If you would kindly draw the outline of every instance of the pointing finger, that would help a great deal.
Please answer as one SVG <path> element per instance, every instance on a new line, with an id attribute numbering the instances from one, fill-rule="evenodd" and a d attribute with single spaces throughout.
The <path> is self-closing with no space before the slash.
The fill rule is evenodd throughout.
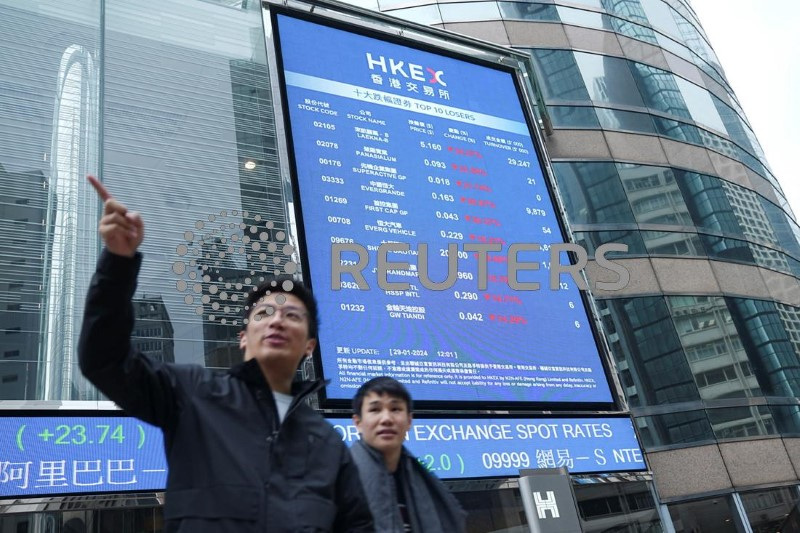
<path id="1" fill-rule="evenodd" d="M 90 183 L 96 191 L 103 202 L 105 202 L 113 198 L 109 191 L 105 188 L 103 184 L 94 176 L 88 174 L 87 178 Z"/>
<path id="2" fill-rule="evenodd" d="M 127 207 L 123 204 L 113 198 L 108 199 L 110 200 L 105 201 L 104 206 L 104 214 L 108 215 L 114 213 L 119 213 L 124 216 L 127 212 Z"/>

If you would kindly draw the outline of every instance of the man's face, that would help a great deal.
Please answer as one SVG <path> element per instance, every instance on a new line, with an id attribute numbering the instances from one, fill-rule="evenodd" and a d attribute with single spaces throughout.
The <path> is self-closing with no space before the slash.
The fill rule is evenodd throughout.
<path id="1" fill-rule="evenodd" d="M 372 447 L 384 453 L 399 450 L 403 445 L 407 433 L 412 423 L 412 416 L 405 401 L 401 399 L 384 394 L 380 395 L 374 392 L 370 392 L 364 398 L 361 409 L 361 416 L 354 415 L 353 420 L 364 441 Z"/>
<path id="2" fill-rule="evenodd" d="M 251 310 L 246 328 L 240 335 L 240 348 L 244 350 L 244 360 L 256 359 L 263 368 L 277 368 L 285 370 L 295 370 L 304 356 L 312 353 L 316 345 L 316 339 L 308 339 L 309 321 L 307 309 L 300 298 L 288 293 L 271 293 L 262 298 Z"/>

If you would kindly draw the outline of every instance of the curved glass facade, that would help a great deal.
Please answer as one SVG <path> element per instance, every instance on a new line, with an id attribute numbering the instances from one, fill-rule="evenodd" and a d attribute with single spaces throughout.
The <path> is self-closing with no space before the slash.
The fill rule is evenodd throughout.
<path id="1" fill-rule="evenodd" d="M 799 475 L 793 450 L 799 419 L 797 368 L 800 361 L 800 238 L 799 227 L 691 6 L 680 0 L 556 0 L 536 2 L 418 2 L 378 6 L 385 12 L 501 43 L 530 52 L 554 132 L 546 141 L 553 161 L 552 167 L 574 239 L 592 255 L 599 246 L 612 241 L 628 244 L 628 251 L 609 256 L 630 266 L 633 286 L 618 293 L 595 294 L 620 380 L 653 469 L 662 502 L 667 503 L 675 531 L 783 531 L 794 513 Z M 784 469 L 758 469 L 759 458 L 747 469 L 733 463 L 746 457 L 768 457 L 775 451 Z M 425 20 L 415 17 L 424 4 Z M 689 481 L 695 477 L 708 477 L 708 482 Z"/>

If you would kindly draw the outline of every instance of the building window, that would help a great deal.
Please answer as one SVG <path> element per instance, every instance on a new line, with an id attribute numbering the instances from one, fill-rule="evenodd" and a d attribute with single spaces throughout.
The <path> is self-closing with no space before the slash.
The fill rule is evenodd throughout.
<path id="1" fill-rule="evenodd" d="M 719 497 L 669 505 L 669 510 L 676 533 L 688 533 L 705 531 L 712 532 L 743 531 L 744 529 L 737 528 L 738 516 L 732 503 L 730 496 L 721 496 Z"/>
<path id="2" fill-rule="evenodd" d="M 753 531 L 761 532 L 772 531 L 796 531 L 798 526 L 800 526 L 797 490 L 793 487 L 779 488 L 753 492 L 746 492 L 741 494 L 742 502 Z"/>

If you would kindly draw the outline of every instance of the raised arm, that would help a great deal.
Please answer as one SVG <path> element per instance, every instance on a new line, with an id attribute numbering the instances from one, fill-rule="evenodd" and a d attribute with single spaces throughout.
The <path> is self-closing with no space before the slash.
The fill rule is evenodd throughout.
<path id="1" fill-rule="evenodd" d="M 109 192 L 96 178 L 89 176 L 89 180 L 104 203 L 103 215 L 99 223 L 99 232 L 105 245 L 88 291 L 78 348 L 80 368 L 86 378 L 107 396 L 130 414 L 162 427 L 173 417 L 177 409 L 175 374 L 165 365 L 131 351 L 130 339 L 135 320 L 132 303 L 142 256 L 136 252 L 144 237 L 144 227 L 141 217 L 113 198 Z"/>

